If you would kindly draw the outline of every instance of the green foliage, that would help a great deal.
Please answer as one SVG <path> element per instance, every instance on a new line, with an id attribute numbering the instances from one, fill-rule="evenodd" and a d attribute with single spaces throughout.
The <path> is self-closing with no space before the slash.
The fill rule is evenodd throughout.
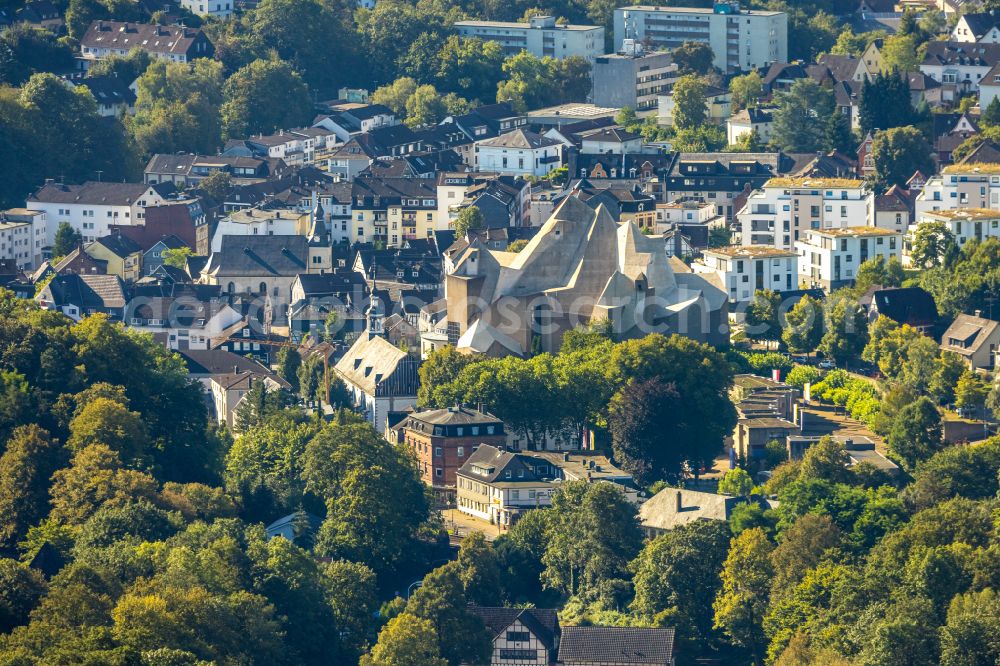
<path id="1" fill-rule="evenodd" d="M 766 645 L 762 624 L 768 601 L 772 578 L 774 574 L 770 559 L 773 547 L 762 529 L 753 528 L 744 531 L 732 539 L 728 554 L 721 573 L 722 586 L 714 602 L 714 625 L 723 631 L 731 641 L 747 650 L 756 661 Z"/>
<path id="2" fill-rule="evenodd" d="M 72 66 L 73 52 L 67 43 L 62 42 L 49 30 L 37 28 L 27 24 L 17 22 L 5 29 L 0 35 L 0 83 L 11 86 L 20 86 L 36 73 L 69 70 Z"/>
<path id="3" fill-rule="evenodd" d="M 786 325 L 781 334 L 781 338 L 790 351 L 798 353 L 809 353 L 815 350 L 820 344 L 824 335 L 823 326 L 824 322 L 823 305 L 820 301 L 808 295 L 804 295 L 786 314 Z"/>
<path id="4" fill-rule="evenodd" d="M 745 363 L 745 370 L 757 375 L 766 377 L 770 377 L 775 369 L 780 370 L 784 375 L 793 368 L 793 364 L 790 358 L 783 354 L 776 352 L 751 352 L 741 351 L 736 354 L 735 358 L 741 366 Z"/>
<path id="5" fill-rule="evenodd" d="M 807 383 L 814 385 L 818 383 L 823 377 L 823 371 L 813 366 L 799 365 L 794 367 L 790 370 L 785 378 L 785 383 L 802 390 Z"/>
<path id="6" fill-rule="evenodd" d="M 861 132 L 865 134 L 912 124 L 914 120 L 914 114 L 908 84 L 905 78 L 895 74 L 886 72 L 879 74 L 862 82 L 859 104 L 859 120 Z"/>
<path id="7" fill-rule="evenodd" d="M 746 310 L 744 330 L 748 337 L 753 340 L 765 340 L 770 341 L 779 340 L 782 335 L 782 327 L 780 319 L 780 313 L 781 297 L 779 293 L 769 290 L 756 290 Z"/>
<path id="8" fill-rule="evenodd" d="M 438 652 L 449 665 L 454 666 L 464 663 L 486 663 L 492 652 L 492 636 L 485 629 L 480 619 L 468 611 L 467 602 L 458 562 L 450 562 L 429 573 L 410 598 L 402 617 L 409 615 L 428 621 L 435 629 Z"/>
<path id="9" fill-rule="evenodd" d="M 734 111 L 748 108 L 756 104 L 763 95 L 763 83 L 762 78 L 756 69 L 747 74 L 735 76 L 730 80 L 729 87 L 732 98 L 732 106 Z"/>
<path id="10" fill-rule="evenodd" d="M 211 174 L 198 183 L 198 187 L 211 197 L 217 201 L 224 201 L 226 196 L 229 194 L 232 184 L 232 179 L 229 173 L 220 170 Z"/>
<path id="11" fill-rule="evenodd" d="M 191 248 L 185 246 L 180 248 L 168 248 L 162 252 L 163 264 L 169 266 L 183 270 L 187 267 L 187 258 L 193 254 Z"/>
<path id="12" fill-rule="evenodd" d="M 484 216 L 478 207 L 474 206 L 467 206 L 461 210 L 454 222 L 453 227 L 456 237 L 461 238 L 466 237 L 468 233 L 480 230 L 485 226 Z"/>
<path id="13" fill-rule="evenodd" d="M 887 443 L 890 451 L 907 471 L 911 472 L 917 469 L 918 465 L 929 458 L 943 447 L 940 414 L 931 400 L 925 396 L 902 408 L 899 412 L 887 438 Z"/>
<path id="14" fill-rule="evenodd" d="M 271 59 L 266 60 L 258 59 L 236 71 L 226 82 L 223 88 L 223 102 L 220 108 L 223 135 L 228 138 L 240 138 L 255 134 L 270 134 L 278 129 L 297 127 L 307 123 L 312 119 L 312 104 L 307 86 L 300 75 L 287 62 Z"/>
<path id="15" fill-rule="evenodd" d="M 64 221 L 60 223 L 55 235 L 55 240 L 52 249 L 53 257 L 64 257 L 81 245 L 83 241 L 81 233 L 73 228 L 68 222 Z"/>
<path id="16" fill-rule="evenodd" d="M 448 661 L 440 656 L 435 627 L 429 620 L 417 617 L 407 613 L 403 613 L 389 621 L 379 634 L 378 641 L 370 654 L 362 657 L 361 666 L 448 666 Z"/>
<path id="17" fill-rule="evenodd" d="M 518 110 L 531 109 L 574 101 L 583 101 L 590 90 L 590 65 L 583 58 L 576 56 L 558 59 L 547 56 L 540 59 L 525 51 L 504 60 L 502 69 L 506 78 L 497 85 L 496 102 L 511 101 Z"/>
<path id="18" fill-rule="evenodd" d="M 701 126 L 705 121 L 707 113 L 706 95 L 707 85 L 696 75 L 686 75 L 679 78 L 672 89 L 672 94 L 674 105 L 673 113 L 674 125 L 679 129 L 691 129 Z M 679 49 L 674 51 L 675 57 L 677 52 Z"/>
<path id="19" fill-rule="evenodd" d="M 778 108 L 775 112 L 772 133 L 772 142 L 783 150 L 793 152 L 819 152 L 827 149 L 825 121 L 835 110 L 833 94 L 810 78 L 796 80 L 789 91 L 777 95 Z"/>
<path id="20" fill-rule="evenodd" d="M 857 419 L 871 426 L 881 410 L 880 393 L 873 383 L 852 376 L 843 370 L 834 370 L 827 373 L 822 380 L 812 386 L 812 398 L 839 406 L 845 407 L 853 418 Z"/>
<path id="21" fill-rule="evenodd" d="M 720 479 L 718 486 L 718 493 L 740 497 L 749 497 L 754 487 L 753 481 L 749 473 L 745 470 L 741 468 L 736 468 L 727 471 L 725 475 Z"/>
<path id="22" fill-rule="evenodd" d="M 712 71 L 713 67 L 714 54 L 712 48 L 707 44 L 700 42 L 686 42 L 671 51 L 674 62 L 678 64 L 679 72 L 683 75 L 705 75 Z"/>
<path id="23" fill-rule="evenodd" d="M 912 126 L 897 127 L 877 133 L 872 144 L 872 152 L 875 169 L 875 175 L 880 185 L 886 188 L 896 185 L 903 186 L 918 169 L 924 173 L 933 172 L 934 166 L 931 156 L 931 147 L 920 132 Z"/>
<path id="24" fill-rule="evenodd" d="M 841 365 L 859 356 L 868 340 L 867 321 L 864 311 L 850 295 L 842 293 L 833 293 L 826 300 L 824 318 L 825 330 L 817 349 Z"/>
<path id="25" fill-rule="evenodd" d="M 858 268 L 855 280 L 854 289 L 859 293 L 863 293 L 869 288 L 877 285 L 888 288 L 901 287 L 905 276 L 902 266 L 898 258 L 893 256 L 887 262 L 882 255 L 878 255 L 865 261 Z"/>
<path id="26" fill-rule="evenodd" d="M 959 408 L 978 410 L 982 409 L 985 405 L 990 388 L 989 383 L 976 374 L 966 369 L 959 378 L 955 386 L 955 405 Z"/>

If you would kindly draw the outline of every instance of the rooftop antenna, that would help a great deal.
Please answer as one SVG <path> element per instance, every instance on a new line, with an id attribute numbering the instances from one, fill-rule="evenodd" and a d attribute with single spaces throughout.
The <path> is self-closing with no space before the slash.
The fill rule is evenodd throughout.
<path id="1" fill-rule="evenodd" d="M 98 182 L 102 182 L 102 178 L 103 170 L 96 170 L 97 175 L 98 179 L 97 177 Z"/>

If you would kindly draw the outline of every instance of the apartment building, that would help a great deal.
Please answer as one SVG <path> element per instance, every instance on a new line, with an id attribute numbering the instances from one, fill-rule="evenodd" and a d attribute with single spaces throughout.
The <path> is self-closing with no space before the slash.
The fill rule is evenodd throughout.
<path id="1" fill-rule="evenodd" d="M 929 178 L 914 203 L 916 218 L 921 219 L 927 212 L 964 208 L 973 208 L 980 209 L 993 208 L 1000 209 L 1000 164 L 987 163 L 949 164 L 940 173 Z"/>
<path id="2" fill-rule="evenodd" d="M 172 26 L 103 20 L 97 20 L 92 23 L 80 41 L 81 56 L 85 60 L 97 60 L 115 56 L 125 56 L 133 49 L 140 49 L 157 58 L 178 62 L 189 62 L 197 57 L 210 58 L 214 53 L 214 47 L 203 31 L 179 25 Z"/>
<path id="3" fill-rule="evenodd" d="M 742 246 L 765 245 L 791 250 L 806 230 L 823 230 L 867 226 L 872 218 L 874 197 L 862 180 L 838 178 L 775 178 L 768 181 L 762 188 L 751 193 L 737 216 Z"/>
<path id="4" fill-rule="evenodd" d="M 543 177 L 562 165 L 563 143 L 524 129 L 517 129 L 499 136 L 476 142 L 474 148 L 476 170 L 527 177 L 528 176 Z"/>
<path id="5" fill-rule="evenodd" d="M 662 184 L 662 201 L 703 201 L 714 205 L 718 214 L 731 221 L 742 206 L 742 200 L 754 190 L 762 187 L 770 180 L 787 172 L 794 167 L 794 160 L 781 152 L 768 153 L 679 153 L 667 172 L 660 177 Z"/>
<path id="6" fill-rule="evenodd" d="M 643 5 L 617 8 L 614 13 L 614 36 L 616 45 L 629 38 L 647 44 L 656 49 L 671 50 L 687 42 L 703 43 L 710 46 L 714 54 L 714 65 L 724 73 L 729 73 L 754 69 L 765 70 L 773 62 L 787 62 L 788 18 L 784 12 L 750 10 L 742 9 L 738 1 L 716 1 L 713 8 L 650 6 Z"/>
<path id="7" fill-rule="evenodd" d="M 258 208 L 246 208 L 234 212 L 218 221 L 211 245 L 211 252 L 221 252 L 222 238 L 229 236 L 271 236 L 306 235 L 310 225 L 310 216 L 296 210 L 281 209 L 265 210 Z"/>
<path id="8" fill-rule="evenodd" d="M 598 26 L 559 24 L 554 16 L 535 16 L 530 18 L 528 23 L 468 20 L 455 22 L 454 26 L 461 37 L 498 42 L 503 48 L 505 55 L 515 55 L 525 50 L 537 57 L 550 57 L 559 59 L 574 56 L 581 57 L 592 63 L 597 56 L 604 54 L 605 29 Z"/>
<path id="9" fill-rule="evenodd" d="M 1000 237 L 1000 210 L 981 208 L 963 208 L 965 209 L 944 210 L 924 213 L 915 225 L 911 225 L 909 232 L 911 236 L 922 223 L 933 222 L 942 222 L 949 229 L 956 243 L 960 247 L 973 240 L 982 241 L 991 237 Z"/>
<path id="10" fill-rule="evenodd" d="M 798 254 L 794 251 L 765 246 L 730 246 L 713 248 L 703 250 L 701 259 L 691 264 L 694 272 L 716 276 L 717 285 L 722 287 L 728 295 L 730 303 L 749 301 L 757 290 L 790 291 L 798 288 Z"/>
<path id="11" fill-rule="evenodd" d="M 19 208 L 13 208 L 0 213 L 0 260 L 11 260 L 21 269 L 38 267 L 43 258 L 47 228 L 46 212 Z"/>
<path id="12" fill-rule="evenodd" d="M 806 229 L 801 239 L 795 243 L 799 256 L 798 264 L 800 281 L 814 287 L 820 287 L 828 291 L 852 284 L 856 277 L 858 267 L 868 260 L 880 255 L 886 261 L 893 257 L 900 260 L 902 249 L 902 233 L 868 226 L 826 229 Z"/>
<path id="13" fill-rule="evenodd" d="M 351 242 L 383 242 L 389 247 L 399 247 L 407 240 L 430 238 L 438 227 L 436 214 L 438 207 L 436 180 L 432 178 L 358 178 L 352 181 L 352 220 L 348 229 Z"/>
<path id="14" fill-rule="evenodd" d="M 166 195 L 174 193 L 173 184 L 116 183 L 88 181 L 80 185 L 70 185 L 48 182 L 27 199 L 26 208 L 44 213 L 46 222 L 46 236 L 42 246 L 52 246 L 58 226 L 65 222 L 81 234 L 85 244 L 110 234 L 112 225 L 143 225 L 146 207 L 158 205 L 166 201 Z"/>
<path id="15" fill-rule="evenodd" d="M 678 76 L 678 68 L 669 54 L 661 52 L 644 52 L 638 43 L 627 44 L 625 52 L 598 56 L 592 67 L 593 93 L 593 103 L 599 107 L 630 107 L 641 115 L 657 114 L 659 96 L 670 92 Z"/>

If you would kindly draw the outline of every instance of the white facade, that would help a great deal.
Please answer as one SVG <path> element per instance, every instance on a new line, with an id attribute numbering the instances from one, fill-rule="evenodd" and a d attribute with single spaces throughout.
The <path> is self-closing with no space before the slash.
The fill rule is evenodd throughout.
<path id="1" fill-rule="evenodd" d="M 918 220 L 926 213 L 934 211 L 943 211 L 964 208 L 987 208 L 1000 209 L 1000 165 L 992 164 L 958 164 L 945 167 L 940 174 L 930 177 L 915 201 L 915 215 Z"/>
<path id="2" fill-rule="evenodd" d="M 963 15 L 959 17 L 957 22 L 952 30 L 950 37 L 951 41 L 970 43 L 1000 43 L 1000 27 L 994 25 L 981 34 L 977 35 L 977 31 L 972 28 L 967 17 Z M 982 18 L 982 15 L 973 15 L 973 19 Z"/>
<path id="3" fill-rule="evenodd" d="M 887 263 L 890 258 L 901 259 L 902 247 L 902 233 L 871 227 L 856 227 L 830 230 L 807 230 L 796 245 L 799 256 L 799 279 L 805 284 L 831 290 L 853 283 L 861 263 L 880 255 Z"/>
<path id="4" fill-rule="evenodd" d="M 951 233 L 956 243 L 960 247 L 971 241 L 982 241 L 988 238 L 1000 238 L 1000 210 L 973 208 L 966 209 L 944 210 L 936 212 L 928 212 L 919 217 L 917 223 L 910 226 L 909 233 L 911 240 L 916 230 L 922 223 L 933 222 L 943 222 Z"/>
<path id="5" fill-rule="evenodd" d="M 19 268 L 25 269 L 36 268 L 42 261 L 42 248 L 46 245 L 47 225 L 45 212 L 18 208 L 0 213 L 0 259 L 13 260 Z"/>
<path id="6" fill-rule="evenodd" d="M 597 26 L 557 24 L 554 16 L 533 16 L 528 23 L 485 21 L 459 21 L 454 24 L 460 37 L 473 38 L 501 43 L 506 55 L 515 55 L 524 50 L 539 58 L 548 57 L 560 59 L 576 55 L 592 63 L 597 56 L 605 53 L 605 28 Z"/>
<path id="7" fill-rule="evenodd" d="M 642 6 L 621 7 L 614 11 L 614 34 L 616 47 L 626 38 L 650 44 L 651 48 L 671 50 L 687 42 L 705 43 L 711 47 L 715 56 L 713 64 L 725 73 L 754 69 L 765 70 L 773 62 L 787 62 L 788 15 L 782 12 L 741 10 L 738 2 L 716 2 L 715 8 L 701 8 Z"/>
<path id="8" fill-rule="evenodd" d="M 769 290 L 779 292 L 798 289 L 798 255 L 792 251 L 763 246 L 749 247 L 732 246 L 720 248 L 704 249 L 701 259 L 691 265 L 695 273 L 716 275 L 732 303 L 749 301 L 757 290 Z"/>
<path id="9" fill-rule="evenodd" d="M 562 144 L 546 139 L 546 144 L 536 147 L 518 147 L 503 145 L 495 145 L 504 136 L 475 143 L 476 167 L 478 171 L 485 171 L 508 175 L 543 177 L 562 165 Z"/>
<path id="10" fill-rule="evenodd" d="M 829 178 L 772 178 L 760 189 L 753 192 L 736 216 L 741 233 L 741 245 L 765 245 L 791 250 L 806 230 L 867 226 L 871 223 L 874 197 L 861 180 Z"/>
<path id="11" fill-rule="evenodd" d="M 263 210 L 255 208 L 248 208 L 234 212 L 227 217 L 219 220 L 210 247 L 211 252 L 217 252 L 221 251 L 223 237 L 230 236 L 305 235 L 308 231 L 309 215 L 292 210 Z"/>
<path id="12" fill-rule="evenodd" d="M 226 305 L 218 310 L 208 319 L 192 319 L 189 325 L 181 326 L 177 320 L 139 318 L 134 315 L 137 302 L 134 298 L 129 304 L 125 317 L 125 325 L 138 331 L 165 337 L 167 348 L 173 350 L 207 350 L 212 348 L 212 341 L 220 336 L 224 330 L 234 325 L 242 319 L 242 315 L 230 306 Z"/>
<path id="13" fill-rule="evenodd" d="M 201 16 L 209 16 L 217 18 L 225 18 L 229 16 L 233 13 L 234 9 L 235 0 L 180 0 L 181 6 L 195 14 Z"/>
<path id="14" fill-rule="evenodd" d="M 126 196 L 119 199 L 103 195 L 104 190 L 97 186 L 115 184 L 87 183 L 82 186 L 65 186 L 71 189 L 77 189 L 77 196 L 73 202 L 65 202 L 61 198 L 51 202 L 44 194 L 47 188 L 40 190 L 41 196 L 28 199 L 25 207 L 45 213 L 46 229 L 44 245 L 50 246 L 54 243 L 56 231 L 64 221 L 75 230 L 80 232 L 86 244 L 110 234 L 110 225 L 143 225 L 145 207 L 158 205 L 166 201 L 153 187 L 148 186 L 133 198 Z"/>

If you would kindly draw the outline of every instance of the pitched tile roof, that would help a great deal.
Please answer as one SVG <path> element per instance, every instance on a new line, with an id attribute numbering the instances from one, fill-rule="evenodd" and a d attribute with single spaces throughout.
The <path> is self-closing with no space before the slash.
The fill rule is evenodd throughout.
<path id="1" fill-rule="evenodd" d="M 629 664 L 647 666 L 670 664 L 674 656 L 675 628 L 668 628 L 573 626 L 575 627 L 563 627 L 559 650 L 559 661 L 565 664 L 581 664 L 604 663 L 620 665 Z"/>
<path id="2" fill-rule="evenodd" d="M 45 203 L 55 203 L 89 205 L 131 205 L 151 188 L 164 197 L 175 192 L 175 187 L 170 183 L 152 185 L 141 183 L 124 183 L 88 181 L 80 185 L 70 185 L 58 183 L 46 183 L 30 197 L 29 201 Z"/>
<path id="3" fill-rule="evenodd" d="M 80 41 L 81 46 L 97 49 L 120 49 L 126 51 L 137 48 L 153 53 L 172 55 L 187 55 L 198 39 L 207 40 L 201 30 L 183 26 L 171 26 L 103 20 L 97 20 L 92 23 Z"/>
<path id="4" fill-rule="evenodd" d="M 524 129 L 517 129 L 502 135 L 495 138 L 487 139 L 477 142 L 479 146 L 522 149 L 535 149 L 550 146 L 563 145 L 558 141 Z"/>
<path id="5" fill-rule="evenodd" d="M 484 607 L 472 605 L 467 608 L 469 612 L 480 618 L 488 631 L 495 637 L 501 636 L 516 620 L 527 626 L 543 644 L 547 649 L 553 649 L 556 645 L 555 637 L 559 634 L 558 612 L 554 609 L 531 608 Z"/>
<path id="6" fill-rule="evenodd" d="M 220 251 L 212 254 L 203 270 L 212 275 L 266 276 L 281 276 L 290 277 L 305 271 L 308 254 L 308 245 L 305 237 L 294 235 L 280 235 L 276 236 L 223 236 Z"/>
<path id="7" fill-rule="evenodd" d="M 92 309 L 112 309 L 123 308 L 126 302 L 123 283 L 117 275 L 66 274 L 55 276 L 43 290 L 42 296 L 49 294 L 55 305 L 76 305 L 83 310 Z"/>

